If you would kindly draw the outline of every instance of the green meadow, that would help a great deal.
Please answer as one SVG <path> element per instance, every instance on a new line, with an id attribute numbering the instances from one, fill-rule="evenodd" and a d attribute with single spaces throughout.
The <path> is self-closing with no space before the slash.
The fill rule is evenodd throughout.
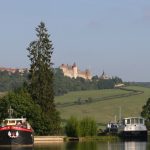
<path id="1" fill-rule="evenodd" d="M 140 116 L 141 111 L 142 107 L 150 96 L 150 88 L 146 88 L 137 86 L 128 86 L 127 89 L 131 89 L 139 91 L 143 91 L 143 93 L 138 95 L 133 95 L 115 98 L 101 100 L 99 101 L 93 101 L 90 103 L 78 104 L 70 106 L 64 107 L 57 107 L 61 115 L 62 120 L 63 119 L 67 119 L 71 116 L 75 116 L 79 119 L 84 118 L 82 117 L 88 116 L 93 118 L 98 122 L 96 123 L 100 123 L 104 124 L 109 122 L 110 121 L 118 120 L 119 118 L 120 112 L 120 108 L 122 117 L 135 116 Z M 87 91 L 71 92 L 62 96 L 56 96 L 55 99 L 55 103 L 57 104 L 72 103 L 76 101 L 80 98 L 81 100 L 88 99 L 89 97 L 93 99 L 103 99 L 104 97 L 108 97 L 118 95 L 127 94 L 131 92 L 132 91 L 127 91 L 119 89 L 108 89 L 110 90 L 104 89 L 106 90 L 95 90 Z"/>

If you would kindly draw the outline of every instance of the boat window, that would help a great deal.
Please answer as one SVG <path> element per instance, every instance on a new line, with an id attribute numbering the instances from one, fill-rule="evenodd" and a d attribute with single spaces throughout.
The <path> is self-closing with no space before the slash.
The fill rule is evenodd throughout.
<path id="1" fill-rule="evenodd" d="M 134 118 L 131 118 L 131 124 L 134 124 Z"/>
<path id="2" fill-rule="evenodd" d="M 130 124 L 130 119 L 127 119 L 127 124 Z"/>
<path id="3" fill-rule="evenodd" d="M 125 120 L 124 118 L 122 122 L 123 124 L 124 126 L 125 124 Z"/>
<path id="4" fill-rule="evenodd" d="M 141 117 L 140 122 L 140 124 L 144 124 L 144 121 Z"/>
<path id="5" fill-rule="evenodd" d="M 9 120 L 7 124 L 8 125 L 16 125 L 16 121 L 14 120 Z"/>
<path id="6" fill-rule="evenodd" d="M 139 123 L 139 119 L 137 118 L 135 118 L 135 124 L 138 124 Z"/>
<path id="7" fill-rule="evenodd" d="M 9 123 L 15 123 L 15 120 L 10 120 Z"/>

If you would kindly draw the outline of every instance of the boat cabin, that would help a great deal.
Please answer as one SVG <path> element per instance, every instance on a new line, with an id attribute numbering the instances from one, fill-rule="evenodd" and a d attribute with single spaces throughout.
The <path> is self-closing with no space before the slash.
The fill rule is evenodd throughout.
<path id="1" fill-rule="evenodd" d="M 25 128 L 30 129 L 31 127 L 27 121 L 26 122 L 26 118 L 10 118 L 3 120 L 1 124 L 2 127 L 7 126 L 16 126 Z"/>
<path id="2" fill-rule="evenodd" d="M 145 123 L 145 122 L 144 118 L 140 117 L 130 117 L 128 118 L 124 118 L 122 121 L 123 125 L 127 125 L 138 124 L 144 125 Z"/>

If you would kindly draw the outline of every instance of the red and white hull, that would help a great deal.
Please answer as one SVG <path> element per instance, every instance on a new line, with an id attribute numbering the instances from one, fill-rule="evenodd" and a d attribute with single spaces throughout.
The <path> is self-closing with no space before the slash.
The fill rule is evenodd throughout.
<path id="1" fill-rule="evenodd" d="M 32 129 L 22 128 L 24 127 L 10 126 L 3 126 L 5 127 L 0 127 L 0 145 L 33 145 L 34 141 L 33 129 L 32 131 Z"/>

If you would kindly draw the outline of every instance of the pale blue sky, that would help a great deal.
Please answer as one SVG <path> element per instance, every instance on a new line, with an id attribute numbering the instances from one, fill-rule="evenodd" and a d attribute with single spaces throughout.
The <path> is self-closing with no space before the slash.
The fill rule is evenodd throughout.
<path id="1" fill-rule="evenodd" d="M 36 39 L 35 27 L 42 21 L 45 22 L 47 28 L 51 36 L 50 38 L 53 42 L 54 47 L 53 60 L 56 68 L 62 63 L 69 64 L 73 64 L 74 62 L 83 70 L 87 68 L 91 70 L 93 75 L 100 75 L 104 69 L 107 74 L 120 77 L 125 81 L 150 81 L 150 71 L 149 67 L 150 61 L 150 0 L 23 0 L 1 0 L 0 3 L 0 66 L 9 67 L 29 67 L 30 62 L 27 56 L 27 51 L 26 49 L 31 41 Z"/>

